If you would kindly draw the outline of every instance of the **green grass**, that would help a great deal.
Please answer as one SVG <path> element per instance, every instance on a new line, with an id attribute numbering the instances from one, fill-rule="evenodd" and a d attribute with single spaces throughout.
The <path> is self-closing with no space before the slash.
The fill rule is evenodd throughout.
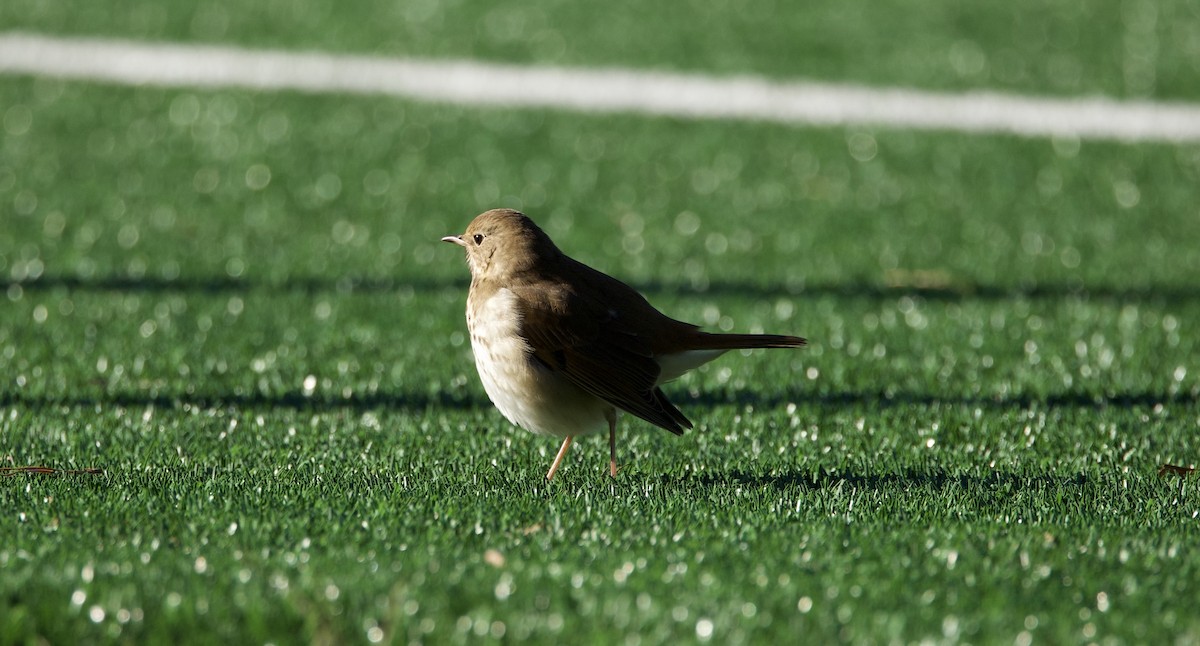
<path id="1" fill-rule="evenodd" d="M 208 43 L 226 41 L 260 47 L 464 58 L 590 66 L 629 66 L 727 74 L 752 72 L 782 78 L 805 78 L 946 89 L 998 89 L 1061 95 L 1096 94 L 1200 100 L 1200 0 L 1119 0 L 961 3 L 950 0 L 892 0 L 857 6 L 834 0 L 796 5 L 780 2 L 699 1 L 651 3 L 628 0 L 595 4 L 560 0 L 520 1 L 469 0 L 398 2 L 380 0 L 354 2 L 274 0 L 249 4 L 228 0 L 210 2 L 121 0 L 101 4 L 84 0 L 8 0 L 0 6 L 0 22 L 6 29 Z"/>
<path id="2" fill-rule="evenodd" d="M 422 105 L 377 98 L 112 87 L 0 76 L 0 464 L 102 469 L 103 474 L 0 475 L 0 642 L 462 642 L 478 640 L 599 643 L 857 641 L 1192 643 L 1200 639 L 1199 481 L 1155 475 L 1161 463 L 1195 464 L 1200 430 L 1200 148 L 580 115 Z M 622 473 L 610 480 L 604 439 L 581 439 L 553 484 L 542 480 L 557 443 L 511 428 L 487 401 L 474 373 L 462 314 L 467 278 L 459 249 L 437 242 L 487 207 L 523 207 L 572 255 L 636 284 L 667 313 L 713 327 L 804 334 L 808 349 L 728 356 L 668 388 L 698 427 L 679 439 L 627 417 L 620 426 Z M 254 15 L 232 14 L 221 37 L 240 42 L 425 54 L 495 54 L 484 10 L 458 4 L 437 11 L 474 16 L 444 44 L 382 40 L 382 26 L 304 27 L 321 9 L 282 15 L 286 29 L 254 38 Z M 557 58 L 515 47 L 509 59 L 778 72 L 754 61 L 771 41 L 687 56 L 688 31 L 721 14 L 665 29 L 663 54 L 601 48 L 577 38 Z M 1098 71 L 1083 89 L 1025 80 L 1041 92 L 1122 89 L 1106 40 L 1090 46 L 1081 35 L 1071 52 Z M 167 5 L 126 35 L 209 40 L 180 6 Z M 74 33 L 91 23 L 55 4 L 38 4 L 12 25 Z M 830 54 L 828 74 L 872 82 L 891 68 Z M 1192 4 L 1162 5 L 1156 30 L 1181 35 L 1194 24 Z M 895 81 L 961 86 L 936 64 Z M 913 18 L 948 43 L 960 35 L 929 12 Z M 935 47 L 895 27 L 890 46 Z M 849 15 L 847 33 L 884 27 Z M 1199 96 L 1193 84 L 1163 95 Z"/>

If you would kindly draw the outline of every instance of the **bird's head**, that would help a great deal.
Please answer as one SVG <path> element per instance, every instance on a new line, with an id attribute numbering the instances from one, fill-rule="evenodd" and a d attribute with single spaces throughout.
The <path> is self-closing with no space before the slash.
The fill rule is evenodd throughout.
<path id="1" fill-rule="evenodd" d="M 474 280 L 505 280 L 529 270 L 539 263 L 560 253 L 552 241 L 535 223 L 522 213 L 511 209 L 493 209 L 478 215 L 468 226 L 464 234 L 443 237 L 442 241 L 456 244 L 464 248 L 468 265 Z"/>

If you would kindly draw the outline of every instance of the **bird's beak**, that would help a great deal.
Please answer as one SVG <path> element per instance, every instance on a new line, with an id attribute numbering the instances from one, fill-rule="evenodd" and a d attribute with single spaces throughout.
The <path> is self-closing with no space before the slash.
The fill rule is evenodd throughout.
<path id="1" fill-rule="evenodd" d="M 448 236 L 441 238 L 441 241 L 455 244 L 463 247 L 467 246 L 465 242 L 461 236 Z"/>

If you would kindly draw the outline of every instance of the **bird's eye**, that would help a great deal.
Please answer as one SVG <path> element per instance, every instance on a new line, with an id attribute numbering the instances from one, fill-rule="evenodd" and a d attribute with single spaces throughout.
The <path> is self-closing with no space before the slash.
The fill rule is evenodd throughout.
<path id="1" fill-rule="evenodd" d="M 474 242 L 478 245 L 481 244 L 484 238 L 485 237 L 481 234 L 475 234 L 473 237 Z"/>

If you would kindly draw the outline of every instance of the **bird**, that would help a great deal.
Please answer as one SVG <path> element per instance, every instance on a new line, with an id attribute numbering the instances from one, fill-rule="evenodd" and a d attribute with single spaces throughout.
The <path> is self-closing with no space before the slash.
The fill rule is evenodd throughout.
<path id="1" fill-rule="evenodd" d="M 513 209 L 491 209 L 475 217 L 463 234 L 445 236 L 440 240 L 463 247 L 471 278 L 466 304 L 466 320 L 476 367 L 487 395 L 508 421 L 536 434 L 563 439 L 545 480 L 552 480 L 576 436 L 609 431 L 610 476 L 617 476 L 616 428 L 618 411 L 623 411 L 679 436 L 694 425 L 667 397 L 659 386 L 734 349 L 797 348 L 806 345 L 806 339 L 787 335 L 710 333 L 661 313 L 631 286 L 566 255 L 532 219 Z"/>

